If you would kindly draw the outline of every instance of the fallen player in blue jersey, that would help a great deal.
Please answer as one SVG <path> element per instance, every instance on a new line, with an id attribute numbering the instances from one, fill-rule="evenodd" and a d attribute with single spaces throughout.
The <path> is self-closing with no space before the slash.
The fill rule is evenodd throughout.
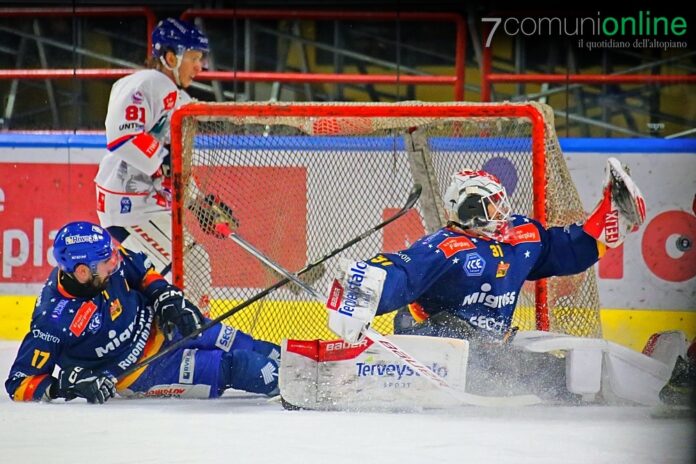
<path id="1" fill-rule="evenodd" d="M 12 400 L 21 401 L 85 398 L 89 403 L 103 403 L 116 394 L 141 396 L 215 398 L 229 388 L 270 395 L 276 394 L 279 347 L 271 343 L 254 339 L 249 335 L 226 325 L 218 324 L 172 352 L 122 378 L 122 374 L 138 362 L 155 354 L 192 333 L 207 322 L 196 306 L 186 299 L 182 291 L 169 283 L 157 272 L 144 254 L 114 247 L 109 233 L 99 226 L 86 222 L 74 222 L 64 226 L 56 235 L 53 251 L 58 267 L 52 271 L 37 300 L 29 332 L 24 338 L 5 384 L 6 389 Z M 60 369 L 56 377 L 52 375 L 56 366 Z"/>

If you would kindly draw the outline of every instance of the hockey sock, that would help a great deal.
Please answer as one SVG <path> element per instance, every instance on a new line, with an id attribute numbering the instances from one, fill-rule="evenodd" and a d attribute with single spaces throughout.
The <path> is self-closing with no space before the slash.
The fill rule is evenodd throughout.
<path id="1" fill-rule="evenodd" d="M 249 392 L 264 394 L 272 397 L 278 393 L 278 364 L 273 360 L 257 352 L 248 350 L 233 350 L 223 356 L 221 362 L 221 369 L 223 388 L 232 388 Z"/>
<path id="2" fill-rule="evenodd" d="M 273 343 L 262 340 L 256 340 L 256 338 L 253 342 L 253 351 L 258 353 L 278 363 L 280 362 L 280 346 Z"/>

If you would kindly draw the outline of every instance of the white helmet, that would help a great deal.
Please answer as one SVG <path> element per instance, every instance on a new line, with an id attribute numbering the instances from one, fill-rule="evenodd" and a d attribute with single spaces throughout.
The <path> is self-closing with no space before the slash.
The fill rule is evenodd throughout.
<path id="1" fill-rule="evenodd" d="M 452 181 L 444 196 L 444 205 L 446 212 L 447 220 L 464 229 L 470 229 L 490 237 L 494 237 L 505 233 L 511 212 L 511 207 L 505 189 L 497 177 L 485 171 L 479 170 L 465 169 L 452 176 Z"/>

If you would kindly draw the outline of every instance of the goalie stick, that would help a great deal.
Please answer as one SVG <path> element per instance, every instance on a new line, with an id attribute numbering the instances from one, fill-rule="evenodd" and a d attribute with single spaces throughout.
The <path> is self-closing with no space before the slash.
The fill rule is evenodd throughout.
<path id="1" fill-rule="evenodd" d="M 124 371 L 118 378 L 124 378 L 160 358 L 183 346 L 187 342 L 207 330 L 266 296 L 275 290 L 291 282 L 292 279 L 285 277 L 274 284 L 208 322 L 187 336 L 175 342 L 159 352 L 137 363 Z M 414 207 L 420 196 L 422 189 L 421 184 L 415 184 L 412 189 L 403 207 L 398 211 L 388 218 L 345 243 L 339 247 L 327 253 L 317 260 L 308 264 L 293 276 L 298 276 L 310 271 L 336 255 L 365 239 L 406 214 Z"/>
<path id="2" fill-rule="evenodd" d="M 496 407 L 524 406 L 538 404 L 543 401 L 535 395 L 524 395 L 501 397 L 490 397 L 477 395 L 459 391 L 450 386 L 447 381 L 374 329 L 368 328 L 365 336 L 378 344 L 398 359 L 406 363 L 416 372 L 438 387 L 444 390 L 463 405 L 468 405 Z M 272 269 L 281 274 L 302 288 L 315 299 L 323 303 L 327 301 L 326 297 L 321 294 L 315 289 L 301 280 L 294 274 L 285 269 L 264 255 L 252 245 L 235 233 L 225 224 L 219 224 L 217 228 L 219 232 L 224 234 L 231 240 Z"/>

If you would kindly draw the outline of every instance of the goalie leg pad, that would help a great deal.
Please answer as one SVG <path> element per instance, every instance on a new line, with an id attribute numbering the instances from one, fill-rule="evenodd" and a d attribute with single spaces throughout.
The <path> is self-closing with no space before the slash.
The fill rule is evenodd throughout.
<path id="1" fill-rule="evenodd" d="M 669 379 L 672 367 L 662 361 L 630 349 L 608 340 L 577 337 L 547 332 L 531 331 L 518 333 L 512 344 L 518 348 L 537 353 L 547 353 L 555 351 L 562 351 L 566 353 L 567 387 L 569 391 L 580 394 L 588 399 L 601 391 L 604 401 L 614 404 L 636 403 L 646 405 L 659 405 L 659 392 Z"/>
<path id="2" fill-rule="evenodd" d="M 642 353 L 673 367 L 676 363 L 678 357 L 686 358 L 689 342 L 686 334 L 682 331 L 675 330 L 673 331 L 664 331 L 651 335 L 642 351 Z"/>
<path id="3" fill-rule="evenodd" d="M 366 338 L 358 344 L 349 344 L 341 340 L 330 341 L 310 340 L 283 340 L 279 383 L 283 403 L 297 408 L 325 410 L 406 410 L 449 407 L 460 404 L 448 394 L 434 386 L 404 363 L 396 362 L 392 356 Z M 388 337 L 414 356 L 422 359 L 429 368 L 444 378 L 455 388 L 464 391 L 468 356 L 468 343 L 463 340 L 418 336 L 401 336 Z"/>

